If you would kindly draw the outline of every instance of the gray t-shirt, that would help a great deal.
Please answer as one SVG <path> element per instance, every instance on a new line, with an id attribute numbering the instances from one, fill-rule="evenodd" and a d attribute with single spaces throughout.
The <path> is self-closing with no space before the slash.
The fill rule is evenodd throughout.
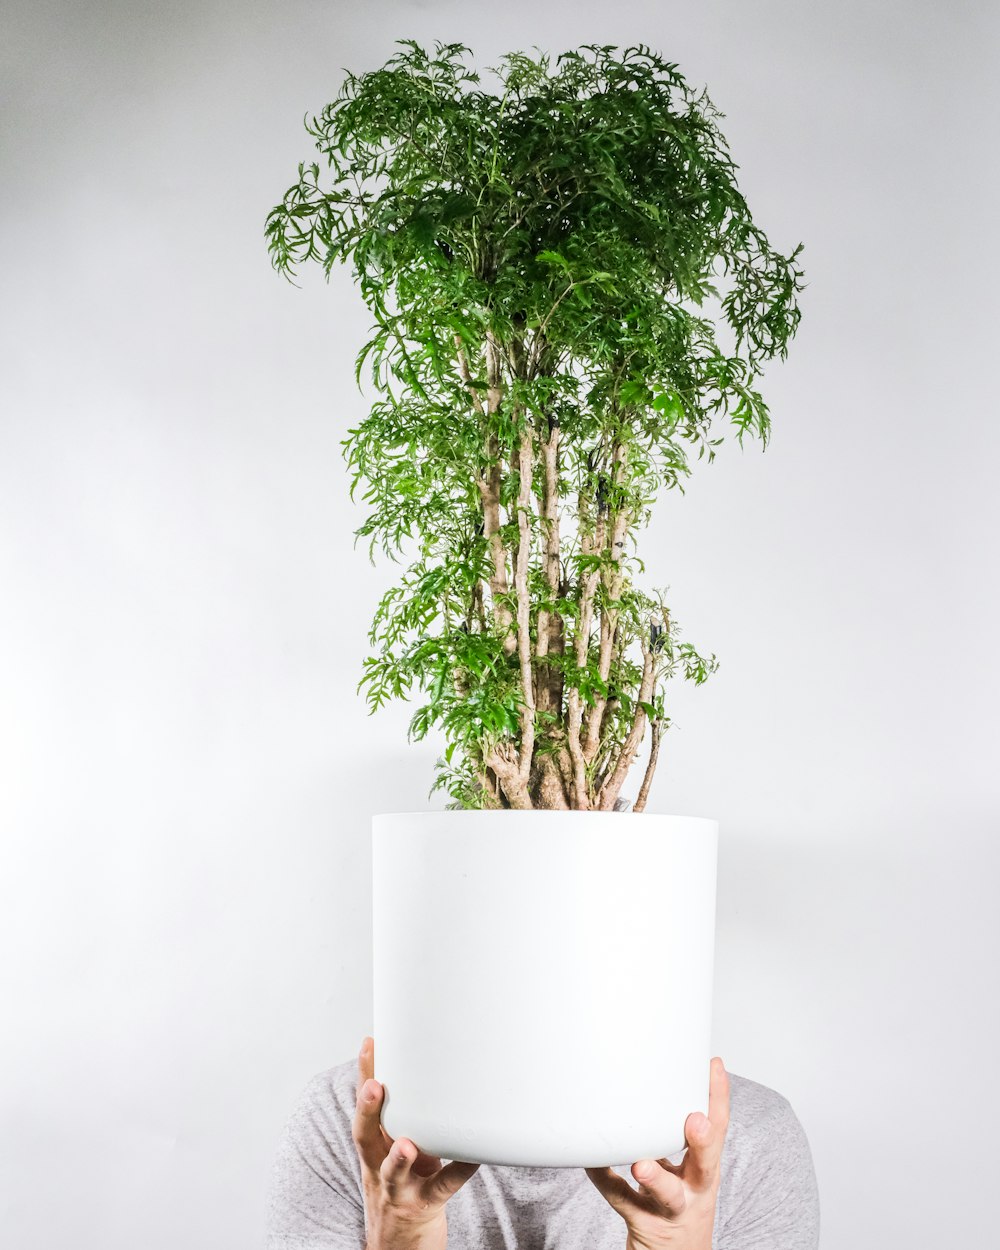
<path id="1" fill-rule="evenodd" d="M 713 1250 L 816 1250 L 819 1244 L 819 1202 L 811 1154 L 803 1129 L 787 1100 L 777 1091 L 730 1073 L 731 1115 L 721 1163 L 721 1184 L 717 1202 Z M 265 1250 L 364 1250 L 366 1239 L 362 1179 L 351 1130 L 357 1095 L 357 1059 L 342 1063 L 314 1077 L 304 1091 L 285 1131 L 276 1157 Z M 580 1168 L 504 1167 L 484 1164 L 447 1203 L 448 1250 L 621 1250 L 625 1243 L 625 1223 Z M 633 1184 L 628 1164 L 614 1169 Z M 669 1158 L 678 1163 L 684 1151 Z"/>

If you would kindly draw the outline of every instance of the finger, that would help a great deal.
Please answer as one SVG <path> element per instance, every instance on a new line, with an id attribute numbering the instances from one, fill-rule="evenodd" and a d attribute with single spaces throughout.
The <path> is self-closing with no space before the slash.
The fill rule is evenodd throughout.
<path id="1" fill-rule="evenodd" d="M 430 1178 L 425 1188 L 425 1193 L 429 1201 L 435 1204 L 444 1203 L 458 1191 L 475 1173 L 480 1167 L 479 1163 L 452 1161 Z"/>
<path id="2" fill-rule="evenodd" d="M 374 1077 L 374 1042 L 372 1037 L 366 1036 L 363 1040 L 358 1059 L 359 1078 L 358 1083 L 359 1088 L 367 1079 Z"/>
<path id="3" fill-rule="evenodd" d="M 413 1172 L 422 1177 L 428 1177 L 435 1174 L 442 1168 L 442 1158 L 422 1151 L 418 1146 L 417 1156 L 412 1165 Z"/>
<path id="4" fill-rule="evenodd" d="M 383 1185 L 388 1196 L 393 1199 L 410 1179 L 411 1167 L 418 1153 L 414 1143 L 407 1138 L 400 1138 L 394 1144 L 381 1164 L 379 1170 Z"/>
<path id="5" fill-rule="evenodd" d="M 634 1190 L 630 1184 L 610 1167 L 589 1167 L 583 1169 L 591 1181 L 615 1210 L 626 1220 L 639 1211 L 653 1213 L 657 1211 L 654 1198 L 641 1190 Z"/>
<path id="6" fill-rule="evenodd" d="M 710 1075 L 709 1118 L 715 1128 L 721 1128 L 723 1137 L 728 1126 L 730 1115 L 730 1085 L 729 1078 L 722 1059 L 717 1056 L 711 1060 Z"/>
<path id="7" fill-rule="evenodd" d="M 657 1160 L 646 1159 L 639 1161 L 632 1165 L 631 1173 L 639 1183 L 641 1192 L 646 1192 L 659 1206 L 666 1217 L 673 1219 L 679 1217 L 686 1205 L 685 1187 L 683 1181 L 675 1174 L 662 1168 Z"/>
<path id="8" fill-rule="evenodd" d="M 683 1176 L 693 1189 L 700 1191 L 710 1188 L 715 1179 L 719 1152 L 715 1146 L 714 1129 L 709 1119 L 701 1113 L 695 1112 L 688 1116 L 685 1122 L 685 1137 L 688 1147 L 684 1162 Z"/>
<path id="9" fill-rule="evenodd" d="M 358 1059 L 358 1078 L 357 1087 L 359 1091 L 365 1080 L 374 1078 L 374 1042 L 372 1037 L 366 1036 L 363 1041 Z M 387 1151 L 393 1143 L 393 1138 L 387 1134 L 380 1121 L 380 1131 Z"/>
<path id="10" fill-rule="evenodd" d="M 374 1172 L 380 1168 L 389 1150 L 391 1139 L 387 1142 L 380 1125 L 380 1117 L 384 1088 L 373 1078 L 367 1078 L 358 1090 L 357 1102 L 352 1127 L 352 1136 L 362 1165 Z"/>
<path id="11" fill-rule="evenodd" d="M 709 1116 L 694 1111 L 685 1122 L 685 1136 L 688 1148 L 683 1167 L 683 1178 L 696 1190 L 706 1190 L 718 1181 L 721 1154 L 729 1119 L 729 1094 L 728 1077 L 721 1059 L 717 1057 L 712 1060 L 710 1082 Z"/>

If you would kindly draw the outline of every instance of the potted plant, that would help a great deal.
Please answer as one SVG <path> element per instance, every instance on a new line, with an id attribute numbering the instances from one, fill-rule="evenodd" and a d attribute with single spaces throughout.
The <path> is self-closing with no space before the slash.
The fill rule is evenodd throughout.
<path id="1" fill-rule="evenodd" d="M 720 422 L 766 443 L 770 414 L 757 387 L 764 362 L 785 354 L 799 322 L 800 249 L 780 255 L 751 217 L 710 98 L 648 47 L 585 46 L 557 57 L 508 53 L 485 90 L 463 44 L 437 44 L 432 54 L 408 39 L 380 70 L 346 77 L 337 98 L 306 124 L 322 159 L 305 164 L 265 227 L 273 265 L 289 277 L 302 262 L 350 262 L 375 326 L 356 357 L 377 397 L 343 443 L 353 482 L 369 510 L 358 534 L 405 565 L 376 608 L 361 682 L 372 710 L 390 699 L 416 697 L 411 736 L 440 732 L 445 744 L 435 784 L 450 796 L 448 811 L 375 816 L 373 835 L 374 1032 L 386 1130 L 444 1158 L 532 1166 L 596 1166 L 681 1150 L 685 1115 L 707 1109 L 717 830 L 714 820 L 645 812 L 670 712 L 665 689 L 671 677 L 702 683 L 718 664 L 683 638 L 663 592 L 641 588 L 635 541 L 660 490 L 681 488 L 694 459 L 713 460 Z"/>

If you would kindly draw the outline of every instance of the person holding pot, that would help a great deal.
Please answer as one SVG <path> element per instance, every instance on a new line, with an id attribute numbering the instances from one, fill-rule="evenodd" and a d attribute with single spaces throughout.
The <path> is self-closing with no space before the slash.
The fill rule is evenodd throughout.
<path id="1" fill-rule="evenodd" d="M 410 1138 L 391 1139 L 380 1123 L 385 1089 L 374 1077 L 374 1040 L 366 1036 L 357 1059 L 318 1074 L 307 1087 L 288 1124 L 277 1155 L 270 1198 L 266 1250 L 508 1250 L 724 1250 L 816 1250 L 819 1245 L 819 1199 L 810 1149 L 801 1125 L 786 1098 L 763 1085 L 727 1072 L 720 1057 L 711 1060 L 709 1112 L 688 1115 L 685 1125 L 686 1148 L 674 1157 L 638 1160 L 627 1169 L 638 1186 L 632 1186 L 621 1168 L 510 1168 L 427 1156 Z"/>

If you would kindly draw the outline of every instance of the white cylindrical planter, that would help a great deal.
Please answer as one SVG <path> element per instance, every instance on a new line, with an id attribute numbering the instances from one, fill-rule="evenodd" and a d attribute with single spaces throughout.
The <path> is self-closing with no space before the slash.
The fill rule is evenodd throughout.
<path id="1" fill-rule="evenodd" d="M 381 815 L 373 817 L 373 939 L 375 1076 L 386 1087 L 382 1123 L 391 1137 L 408 1137 L 430 1155 L 489 1164 L 552 1167 L 617 1166 L 681 1151 L 685 1117 L 708 1108 L 718 826 L 714 820 L 669 815 L 548 811 L 448 811 Z"/>

